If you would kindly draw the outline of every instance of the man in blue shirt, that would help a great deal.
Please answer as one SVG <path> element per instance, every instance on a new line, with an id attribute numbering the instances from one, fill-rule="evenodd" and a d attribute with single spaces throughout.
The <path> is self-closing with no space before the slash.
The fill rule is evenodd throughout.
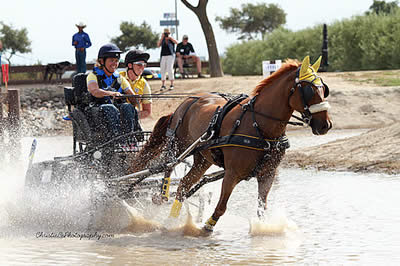
<path id="1" fill-rule="evenodd" d="M 72 40 L 72 44 L 76 49 L 75 53 L 77 69 L 77 73 L 86 73 L 86 48 L 88 48 L 91 46 L 91 42 L 88 34 L 83 31 L 83 29 L 87 26 L 82 22 L 79 23 L 75 25 L 77 26 L 79 31 L 73 35 Z"/>

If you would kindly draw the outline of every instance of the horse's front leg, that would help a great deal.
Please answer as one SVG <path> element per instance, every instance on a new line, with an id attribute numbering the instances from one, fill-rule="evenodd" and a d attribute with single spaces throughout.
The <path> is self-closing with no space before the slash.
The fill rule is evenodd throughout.
<path id="1" fill-rule="evenodd" d="M 268 161 L 267 162 L 263 168 L 259 173 L 259 175 L 257 175 L 258 187 L 258 202 L 257 215 L 260 219 L 264 218 L 265 212 L 267 208 L 267 199 L 269 192 L 271 188 L 276 175 L 277 167 L 279 163 L 279 161 L 281 160 L 277 161 L 272 161 L 274 162 Z"/>
<path id="2" fill-rule="evenodd" d="M 227 205 L 227 203 L 231 194 L 233 190 L 236 185 L 240 180 L 233 175 L 233 173 L 227 171 L 224 176 L 222 184 L 221 192 L 219 201 L 212 216 L 207 220 L 203 228 L 204 230 L 208 232 L 212 232 L 219 218 L 225 213 Z"/>
<path id="3" fill-rule="evenodd" d="M 177 191 L 176 197 L 170 212 L 170 216 L 175 218 L 179 216 L 183 201 L 184 201 L 186 193 L 190 191 L 190 189 L 193 185 L 199 181 L 202 176 L 211 165 L 199 152 L 194 155 L 194 162 L 192 167 L 185 177 L 183 177 L 178 186 Z"/>
<path id="4" fill-rule="evenodd" d="M 267 209 L 267 197 L 272 186 L 273 181 L 275 176 L 275 170 L 274 172 L 270 172 L 257 178 L 258 184 L 258 203 L 257 214 L 258 218 L 262 219 L 264 217 L 266 209 Z"/>

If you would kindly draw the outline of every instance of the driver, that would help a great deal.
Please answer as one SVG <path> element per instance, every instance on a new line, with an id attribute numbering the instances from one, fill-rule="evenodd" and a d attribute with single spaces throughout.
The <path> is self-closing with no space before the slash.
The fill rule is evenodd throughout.
<path id="1" fill-rule="evenodd" d="M 100 114 L 101 125 L 107 129 L 107 140 L 117 137 L 135 130 L 135 126 L 137 123 L 137 112 L 132 104 L 124 102 L 120 99 L 115 99 L 116 96 L 121 96 L 124 94 L 134 94 L 127 80 L 119 75 L 117 69 L 122 51 L 115 44 L 106 44 L 101 47 L 98 53 L 98 59 L 92 73 L 89 74 L 87 78 L 87 86 L 91 96 L 90 107 L 98 107 Z"/>

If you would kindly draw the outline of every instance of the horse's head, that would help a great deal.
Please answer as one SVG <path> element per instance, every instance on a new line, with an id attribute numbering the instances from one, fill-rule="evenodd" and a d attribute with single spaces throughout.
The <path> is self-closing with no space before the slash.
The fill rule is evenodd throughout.
<path id="1" fill-rule="evenodd" d="M 289 102 L 290 107 L 301 113 L 304 122 L 311 126 L 313 134 L 318 135 L 326 134 L 332 127 L 332 123 L 328 115 L 328 111 L 330 107 L 329 103 L 325 100 L 329 94 L 329 89 L 328 87 L 317 74 L 321 61 L 321 57 L 312 65 L 310 65 L 310 59 L 308 55 L 303 61 L 301 67 L 297 70 L 294 87 L 291 90 Z"/>

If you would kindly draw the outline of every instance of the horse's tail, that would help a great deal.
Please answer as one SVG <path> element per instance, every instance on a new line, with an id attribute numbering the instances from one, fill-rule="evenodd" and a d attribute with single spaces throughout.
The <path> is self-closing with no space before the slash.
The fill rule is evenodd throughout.
<path id="1" fill-rule="evenodd" d="M 151 135 L 149 139 L 142 150 L 143 153 L 149 149 L 152 149 L 159 148 L 160 153 L 161 151 L 162 146 L 163 147 L 167 140 L 166 133 L 169 123 L 170 120 L 172 116 L 172 112 L 171 114 L 161 117 L 157 122 L 154 127 Z"/>
<path id="2" fill-rule="evenodd" d="M 167 141 L 166 133 L 169 123 L 172 116 L 172 112 L 171 114 L 161 117 L 157 122 L 154 127 L 151 135 L 149 139 L 143 147 L 137 154 L 134 158 L 134 160 L 131 164 L 130 169 L 129 167 L 129 172 L 136 172 L 144 169 L 147 163 L 160 154 Z"/>

